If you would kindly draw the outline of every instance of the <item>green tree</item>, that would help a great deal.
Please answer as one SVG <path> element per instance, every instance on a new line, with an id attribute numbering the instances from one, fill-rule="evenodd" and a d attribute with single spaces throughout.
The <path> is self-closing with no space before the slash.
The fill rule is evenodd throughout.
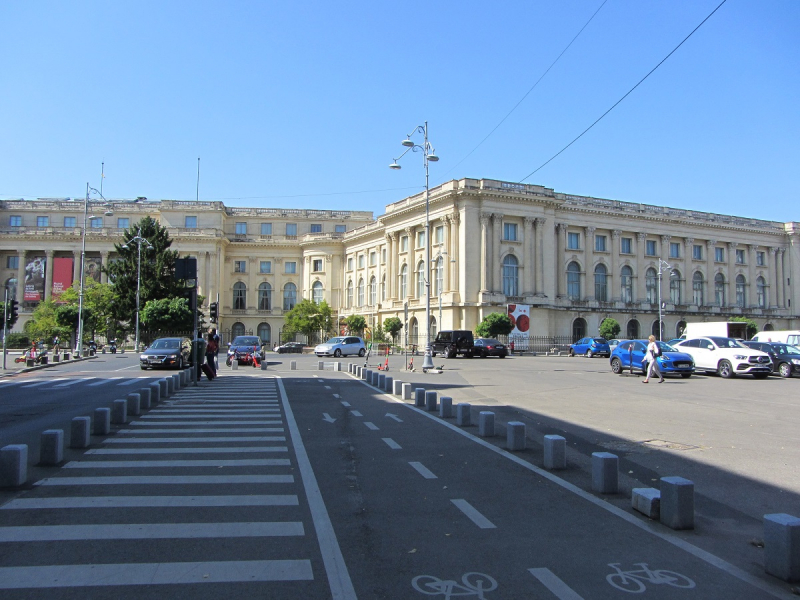
<path id="1" fill-rule="evenodd" d="M 351 335 L 357 335 L 363 338 L 363 333 L 367 326 L 366 319 L 361 315 L 352 315 L 343 320 L 348 330 Z"/>
<path id="2" fill-rule="evenodd" d="M 599 333 L 601 337 L 608 339 L 615 339 L 621 330 L 621 327 L 617 320 L 610 318 L 605 318 L 601 323 L 599 329 Z"/>
<path id="3" fill-rule="evenodd" d="M 284 333 L 294 333 L 298 332 L 303 334 L 310 338 L 317 332 L 327 333 L 331 330 L 333 322 L 332 314 L 332 310 L 328 304 L 324 301 L 318 304 L 308 299 L 303 299 L 292 309 L 285 314 Z"/>
<path id="4" fill-rule="evenodd" d="M 149 301 L 140 312 L 140 320 L 150 331 L 179 332 L 193 330 L 192 314 L 187 299 L 174 297 Z"/>
<path id="5" fill-rule="evenodd" d="M 51 300 L 39 302 L 32 315 L 31 319 L 25 323 L 23 330 L 31 340 L 39 341 L 49 344 L 56 335 L 67 340 L 71 332 L 70 328 L 59 325 L 56 316 L 57 304 Z"/>
<path id="6" fill-rule="evenodd" d="M 479 337 L 485 337 L 494 338 L 500 335 L 508 335 L 513 329 L 513 325 L 509 316 L 505 313 L 496 313 L 488 314 L 477 327 L 476 332 Z"/>
<path id="7" fill-rule="evenodd" d="M 84 282 L 83 314 L 84 324 L 84 332 L 93 337 L 98 333 L 112 338 L 116 328 L 112 313 L 115 300 L 115 288 L 109 284 L 98 283 L 94 279 L 86 278 Z M 80 285 L 77 280 L 71 287 L 64 291 L 58 299 L 57 319 L 60 325 L 71 328 L 73 332 L 77 333 L 79 305 Z"/>
<path id="8" fill-rule="evenodd" d="M 403 329 L 403 324 L 401 320 L 397 317 L 389 317 L 383 321 L 383 328 L 392 338 L 396 342 L 397 334 Z"/>
<path id="9" fill-rule="evenodd" d="M 736 322 L 743 322 L 747 324 L 747 339 L 751 339 L 759 330 L 757 323 L 753 320 L 745 317 L 732 317 L 729 321 Z"/>

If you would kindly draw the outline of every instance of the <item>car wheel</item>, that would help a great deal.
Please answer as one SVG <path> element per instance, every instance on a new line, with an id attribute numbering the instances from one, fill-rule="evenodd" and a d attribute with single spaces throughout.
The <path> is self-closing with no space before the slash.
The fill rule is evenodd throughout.
<path id="1" fill-rule="evenodd" d="M 788 363 L 781 363 L 779 367 L 779 373 L 781 377 L 787 378 L 792 377 L 792 366 Z"/>
<path id="2" fill-rule="evenodd" d="M 336 358 L 340 358 L 342 355 L 342 353 L 340 349 L 336 349 L 333 354 L 334 357 Z"/>
<path id="3" fill-rule="evenodd" d="M 506 358 L 507 355 L 505 354 L 500 354 L 499 357 L 502 358 Z"/>
<path id="4" fill-rule="evenodd" d="M 721 360 L 718 365 L 718 372 L 721 377 L 726 378 L 732 378 L 735 374 L 732 368 L 731 363 L 727 360 Z"/>
<path id="5" fill-rule="evenodd" d="M 686 379 L 690 378 L 692 374 L 690 373 L 681 373 L 681 377 Z"/>
<path id="6" fill-rule="evenodd" d="M 451 359 L 456 357 L 457 353 L 455 347 L 451 346 L 447 349 L 446 354 L 446 358 Z"/>
<path id="7" fill-rule="evenodd" d="M 177 370 L 182 370 L 183 368 L 183 359 L 181 356 L 178 360 L 177 365 Z"/>
<path id="8" fill-rule="evenodd" d="M 365 348 L 364 350 L 363 348 L 359 350 L 358 356 L 361 357 L 365 356 L 366 352 L 365 353 Z"/>
<path id="9" fill-rule="evenodd" d="M 231 357 L 228 357 L 226 360 L 226 366 L 228 366 L 230 367 L 232 363 L 232 361 Z"/>
<path id="10" fill-rule="evenodd" d="M 587 350 L 586 357 L 590 359 L 594 356 L 593 352 L 591 350 Z"/>
<path id="11" fill-rule="evenodd" d="M 611 368 L 613 373 L 616 374 L 621 374 L 622 372 L 622 366 L 621 362 L 618 358 L 614 358 L 611 362 Z"/>
<path id="12" fill-rule="evenodd" d="M 753 373 L 753 378 L 756 379 L 766 379 L 769 375 L 769 373 Z"/>
<path id="13" fill-rule="evenodd" d="M 574 357 L 575 354 L 573 349 L 571 347 L 569 350 L 569 355 L 570 357 Z"/>
<path id="14" fill-rule="evenodd" d="M 140 366 L 140 369 L 143 370 L 147 370 L 147 367 L 145 366 Z"/>

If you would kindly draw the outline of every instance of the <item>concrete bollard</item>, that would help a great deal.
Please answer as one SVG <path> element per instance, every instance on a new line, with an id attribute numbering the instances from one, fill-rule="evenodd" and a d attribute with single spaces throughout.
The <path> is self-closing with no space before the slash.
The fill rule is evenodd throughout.
<path id="1" fill-rule="evenodd" d="M 592 490 L 604 494 L 614 494 L 618 493 L 618 469 L 619 461 L 618 456 L 607 452 L 596 452 L 592 454 Z"/>
<path id="2" fill-rule="evenodd" d="M 661 501 L 660 522 L 672 529 L 679 530 L 694 529 L 694 485 L 692 481 L 681 477 L 661 477 Z"/>
<path id="3" fill-rule="evenodd" d="M 348 363 L 348 373 L 352 373 L 353 371 L 353 363 Z"/>
<path id="4" fill-rule="evenodd" d="M 376 371 L 371 371 L 371 385 L 377 387 L 380 373 Z"/>
<path id="5" fill-rule="evenodd" d="M 234 370 L 238 370 L 239 367 L 237 359 L 233 359 L 231 362 L 231 369 Z"/>
<path id="6" fill-rule="evenodd" d="M 123 399 L 118 399 L 114 401 L 112 406 L 111 421 L 114 424 L 123 424 L 127 423 L 127 400 Z"/>
<path id="7" fill-rule="evenodd" d="M 385 381 L 386 377 L 384 373 L 378 373 L 377 379 L 378 379 L 377 383 L 377 387 L 382 390 L 385 390 Z"/>
<path id="8" fill-rule="evenodd" d="M 425 406 L 425 396 L 426 390 L 423 388 L 415 388 L 415 406 L 420 407 Z"/>
<path id="9" fill-rule="evenodd" d="M 141 396 L 137 393 L 131 393 L 127 395 L 127 408 L 129 416 L 137 416 L 141 414 Z"/>
<path id="10" fill-rule="evenodd" d="M 290 370 L 297 370 L 297 362 L 295 361 L 290 361 Z"/>
<path id="11" fill-rule="evenodd" d="M 153 382 L 148 385 L 151 391 L 151 406 L 154 406 L 158 404 L 160 400 L 161 387 L 158 382 Z"/>
<path id="12" fill-rule="evenodd" d="M 506 435 L 507 433 L 507 449 L 511 451 L 518 451 L 525 450 L 526 446 L 526 425 L 522 422 L 516 421 L 512 421 L 507 424 Z"/>
<path id="13" fill-rule="evenodd" d="M 322 371 L 323 369 L 324 371 L 324 362 L 322 361 L 318 361 L 318 370 Z"/>
<path id="14" fill-rule="evenodd" d="M 172 378 L 174 382 L 175 386 L 175 390 L 178 391 L 183 388 L 182 387 L 181 382 L 181 377 L 179 373 L 177 373 L 172 375 Z"/>
<path id="15" fill-rule="evenodd" d="M 468 403 L 460 403 L 457 405 L 456 418 L 457 425 L 462 427 L 471 426 L 471 405 Z"/>
<path id="16" fill-rule="evenodd" d="M 40 464 L 52 466 L 57 464 L 63 461 L 64 451 L 64 431 L 60 429 L 51 429 L 42 432 L 40 440 Z"/>
<path id="17" fill-rule="evenodd" d="M 452 398 L 450 397 L 444 396 L 440 398 L 440 403 L 439 414 L 441 418 L 452 418 Z"/>
<path id="18" fill-rule="evenodd" d="M 54 363 L 58 363 L 60 361 L 60 357 L 58 353 L 55 353 L 53 356 L 53 361 Z"/>
<path id="19" fill-rule="evenodd" d="M 336 362 L 335 365 L 335 371 L 342 371 L 342 363 L 340 362 Z"/>
<path id="20" fill-rule="evenodd" d="M 23 485 L 27 480 L 28 445 L 23 444 L 8 445 L 0 449 L 0 487 L 15 487 Z"/>
<path id="21" fill-rule="evenodd" d="M 660 490 L 653 488 L 633 488 L 632 493 L 632 508 L 637 511 L 647 516 L 651 519 L 659 519 L 660 511 Z"/>
<path id="22" fill-rule="evenodd" d="M 425 391 L 425 407 L 428 412 L 435 412 L 438 407 L 438 395 L 436 391 Z"/>
<path id="23" fill-rule="evenodd" d="M 398 396 L 402 396 L 403 391 L 402 393 L 404 383 L 403 382 L 398 380 L 394 380 L 392 383 L 392 391 L 393 395 Z"/>
<path id="24" fill-rule="evenodd" d="M 165 377 L 157 381 L 160 389 L 160 399 L 166 398 L 170 396 L 168 381 Z"/>
<path id="25" fill-rule="evenodd" d="M 390 393 L 393 391 L 393 377 L 386 375 L 384 377 L 384 384 L 382 388 L 385 392 Z"/>
<path id="26" fill-rule="evenodd" d="M 93 435 L 108 435 L 110 431 L 110 427 L 111 409 L 106 407 L 101 408 L 96 408 L 94 411 L 93 426 Z"/>
<path id="27" fill-rule="evenodd" d="M 165 379 L 167 383 L 167 396 L 171 396 L 175 394 L 176 390 L 175 388 L 174 381 L 175 380 L 170 377 L 165 378 Z"/>
<path id="28" fill-rule="evenodd" d="M 150 387 L 140 388 L 139 392 L 140 399 L 140 408 L 143 410 L 149 410 L 151 407 L 151 391 Z"/>
<path id="29" fill-rule="evenodd" d="M 80 449 L 89 447 L 90 443 L 91 418 L 87 416 L 77 417 L 72 419 L 71 424 L 70 448 Z"/>
<path id="30" fill-rule="evenodd" d="M 549 470 L 566 469 L 566 439 L 558 435 L 544 435 L 544 467 Z"/>
<path id="31" fill-rule="evenodd" d="M 265 356 L 265 358 L 262 361 L 261 359 L 260 367 L 262 371 L 264 371 L 268 370 L 268 361 Z"/>
<path id="32" fill-rule="evenodd" d="M 370 375 L 369 374 L 369 370 L 364 367 L 360 367 L 360 373 L 359 375 L 360 379 L 368 382 L 369 380 Z"/>
<path id="33" fill-rule="evenodd" d="M 404 400 L 412 400 L 414 392 L 412 390 L 412 383 L 401 383 L 401 398 Z"/>
<path id="34" fill-rule="evenodd" d="M 495 414 L 490 411 L 481 411 L 479 414 L 478 435 L 482 437 L 493 437 L 495 434 L 494 424 L 495 426 Z"/>
<path id="35" fill-rule="evenodd" d="M 765 572 L 788 582 L 800 581 L 800 518 L 784 513 L 764 515 L 764 522 Z"/>

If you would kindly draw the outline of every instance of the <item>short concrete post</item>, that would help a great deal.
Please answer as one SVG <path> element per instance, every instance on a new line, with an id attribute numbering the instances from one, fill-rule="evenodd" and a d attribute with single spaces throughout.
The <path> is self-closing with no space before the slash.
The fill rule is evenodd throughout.
<path id="1" fill-rule="evenodd" d="M 393 395 L 398 396 L 402 396 L 403 387 L 404 383 L 403 382 L 398 380 L 394 380 L 392 383 L 392 391 Z"/>
<path id="2" fill-rule="evenodd" d="M 425 396 L 426 390 L 423 388 L 415 388 L 415 406 L 420 407 L 425 406 Z"/>
<path id="3" fill-rule="evenodd" d="M 153 382 L 148 385 L 151 391 L 151 406 L 154 406 L 158 404 L 160 400 L 161 387 L 158 382 Z"/>
<path id="4" fill-rule="evenodd" d="M 371 374 L 371 385 L 378 387 L 380 373 L 377 371 L 372 371 Z"/>
<path id="5" fill-rule="evenodd" d="M 262 371 L 264 371 L 268 370 L 268 361 L 266 357 L 265 357 L 261 360 L 260 367 Z"/>
<path id="6" fill-rule="evenodd" d="M 382 390 L 385 389 L 385 374 L 380 372 L 376 374 L 377 382 L 377 387 Z"/>
<path id="7" fill-rule="evenodd" d="M 353 369 L 353 363 L 348 363 L 348 373 L 352 373 Z"/>
<path id="8" fill-rule="evenodd" d="M 103 407 L 94 409 L 93 428 L 92 435 L 108 435 L 110 431 L 111 408 Z"/>
<path id="9" fill-rule="evenodd" d="M 393 377 L 386 375 L 384 377 L 384 383 L 382 389 L 388 393 L 391 393 L 393 390 Z"/>
<path id="10" fill-rule="evenodd" d="M 365 381 L 370 382 L 371 372 L 367 369 L 363 367 L 362 367 L 360 373 L 360 378 Z"/>
<path id="11" fill-rule="evenodd" d="M 172 375 L 175 385 L 175 390 L 178 391 L 182 388 L 181 381 L 181 377 L 179 373 L 177 373 Z"/>
<path id="12" fill-rule="evenodd" d="M 522 422 L 516 421 L 512 421 L 507 424 L 507 449 L 511 451 L 518 451 L 525 450 L 526 446 L 526 425 Z"/>
<path id="13" fill-rule="evenodd" d="M 335 365 L 335 371 L 342 371 L 342 363 L 340 362 L 336 362 Z"/>
<path id="14" fill-rule="evenodd" d="M 63 460 L 64 450 L 64 431 L 60 429 L 51 429 L 42 432 L 40 440 L 40 464 L 49 466 L 56 465 Z"/>
<path id="15" fill-rule="evenodd" d="M 323 369 L 324 371 L 324 361 L 318 361 L 318 370 L 322 371 Z"/>
<path id="16" fill-rule="evenodd" d="M 482 437 L 493 437 L 495 434 L 495 416 L 494 412 L 488 411 L 481 411 L 479 414 L 478 435 Z"/>
<path id="17" fill-rule="evenodd" d="M 290 361 L 290 370 L 297 370 L 297 362 L 295 361 Z"/>
<path id="18" fill-rule="evenodd" d="M 148 386 L 139 390 L 140 400 L 140 406 L 142 410 L 149 410 L 151 407 L 151 390 Z"/>
<path id="19" fill-rule="evenodd" d="M 195 366 L 190 369 L 190 375 L 191 383 L 195 385 L 198 381 L 198 370 Z"/>
<path id="20" fill-rule="evenodd" d="M 438 395 L 436 391 L 425 391 L 425 407 L 428 412 L 435 412 L 438 407 Z"/>
<path id="21" fill-rule="evenodd" d="M 647 516 L 651 519 L 659 519 L 660 511 L 660 499 L 661 495 L 659 490 L 654 488 L 632 488 L 632 508 L 637 511 Z"/>
<path id="22" fill-rule="evenodd" d="M 800 581 L 800 518 L 784 513 L 764 515 L 764 522 L 765 572 L 788 582 Z"/>
<path id="23" fill-rule="evenodd" d="M 694 485 L 692 481 L 681 477 L 662 477 L 660 481 L 661 501 L 660 522 L 672 529 L 679 530 L 694 529 Z"/>
<path id="24" fill-rule="evenodd" d="M 137 416 L 141 414 L 141 396 L 137 393 L 131 393 L 127 395 L 127 407 L 129 416 Z"/>
<path id="25" fill-rule="evenodd" d="M 165 377 L 157 381 L 160 389 L 160 399 L 168 398 L 170 394 L 169 389 L 168 381 Z"/>
<path id="26" fill-rule="evenodd" d="M 231 369 L 234 370 L 238 370 L 239 367 L 237 359 L 232 359 L 231 364 Z"/>
<path id="27" fill-rule="evenodd" d="M 412 383 L 401 383 L 401 396 L 403 400 L 412 400 L 414 396 L 413 397 L 414 392 L 412 390 Z"/>
<path id="28" fill-rule="evenodd" d="M 439 413 L 440 418 L 452 418 L 452 398 L 450 397 L 444 396 L 439 399 L 440 404 Z"/>
<path id="29" fill-rule="evenodd" d="M 127 405 L 128 401 L 125 399 L 118 399 L 113 402 L 111 416 L 111 422 L 114 424 L 123 424 L 127 423 L 127 418 L 128 410 Z"/>
<path id="30" fill-rule="evenodd" d="M 15 487 L 23 485 L 27 480 L 28 445 L 23 444 L 8 445 L 0 449 L 0 487 Z"/>
<path id="31" fill-rule="evenodd" d="M 566 439 L 558 435 L 544 435 L 544 467 L 549 470 L 566 469 Z"/>
<path id="32" fill-rule="evenodd" d="M 87 416 L 77 417 L 72 419 L 71 424 L 70 448 L 80 449 L 89 447 L 90 443 L 91 418 Z"/>
<path id="33" fill-rule="evenodd" d="M 617 455 L 606 452 L 596 452 L 592 454 L 592 490 L 599 493 L 606 494 L 614 494 L 618 493 L 618 468 L 619 460 Z"/>
<path id="34" fill-rule="evenodd" d="M 174 383 L 174 379 L 170 377 L 165 378 L 165 379 L 167 383 L 167 396 L 173 396 L 176 391 Z"/>
<path id="35" fill-rule="evenodd" d="M 471 405 L 468 403 L 459 403 L 456 408 L 456 421 L 457 425 L 462 427 L 471 426 Z"/>

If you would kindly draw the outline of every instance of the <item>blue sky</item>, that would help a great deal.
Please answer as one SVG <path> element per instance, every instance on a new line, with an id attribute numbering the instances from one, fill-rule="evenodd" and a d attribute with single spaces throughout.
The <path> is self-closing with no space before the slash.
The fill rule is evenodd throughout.
<path id="1" fill-rule="evenodd" d="M 0 5 L 3 46 L 0 73 L 0 198 L 83 197 L 86 183 L 99 188 L 101 163 L 105 164 L 104 194 L 109 198 L 195 199 L 200 156 L 200 200 L 223 200 L 227 205 L 384 211 L 384 206 L 423 189 L 422 156 L 408 153 L 399 172 L 387 167 L 402 151 L 401 140 L 425 120 L 440 161 L 431 165 L 431 185 L 465 177 L 520 181 L 564 147 L 624 95 L 708 15 L 722 0 L 590 0 L 342 2 L 76 1 L 68 2 L 7 0 Z M 800 220 L 797 198 L 800 48 L 800 2 L 793 0 L 728 0 L 681 48 L 605 118 L 565 152 L 526 180 L 561 192 L 782 221 Z M 602 4 L 585 30 L 521 104 L 486 141 L 474 149 L 531 88 Z"/>

